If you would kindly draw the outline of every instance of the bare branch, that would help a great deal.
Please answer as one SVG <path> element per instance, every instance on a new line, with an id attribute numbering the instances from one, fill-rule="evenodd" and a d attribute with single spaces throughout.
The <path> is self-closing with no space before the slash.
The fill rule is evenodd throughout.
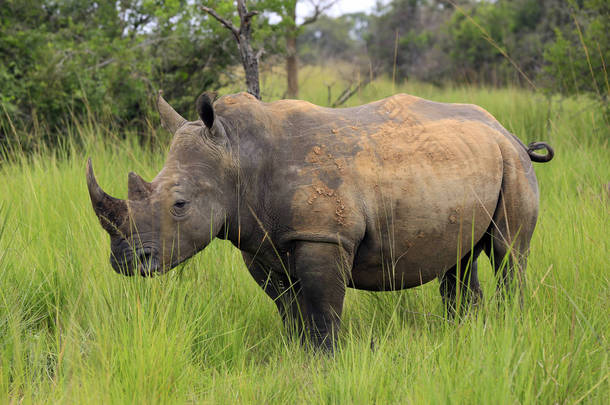
<path id="1" fill-rule="evenodd" d="M 299 26 L 304 26 L 316 22 L 319 16 L 323 13 L 329 9 L 336 4 L 337 0 L 333 0 L 326 3 L 322 2 L 316 3 L 312 2 L 312 5 L 314 5 L 314 11 L 313 15 L 305 19 Z"/>
<path id="2" fill-rule="evenodd" d="M 254 51 L 251 44 L 252 38 L 252 28 L 251 21 L 252 17 L 258 14 L 258 11 L 248 11 L 245 0 L 237 0 L 237 9 L 240 20 L 240 26 L 237 28 L 229 21 L 218 15 L 215 10 L 205 6 L 200 6 L 201 9 L 213 17 L 233 33 L 239 49 L 242 63 L 246 76 L 246 83 L 249 93 L 253 95 L 260 100 L 260 90 L 258 66 L 259 60 L 262 50 L 256 53 Z"/>
<path id="3" fill-rule="evenodd" d="M 236 37 L 237 41 L 239 41 L 239 30 L 229 21 L 220 16 L 215 10 L 210 8 L 206 6 L 200 6 L 200 8 L 214 18 L 232 32 L 235 37 Z"/>
<path id="4" fill-rule="evenodd" d="M 369 84 L 375 79 L 375 76 L 372 72 L 366 79 L 357 83 L 355 87 L 351 88 L 353 83 L 350 83 L 348 87 L 344 90 L 338 98 L 332 103 L 331 107 L 335 108 L 342 105 L 361 89 L 365 87 Z"/>
<path id="5" fill-rule="evenodd" d="M 300 26 L 304 26 L 312 23 L 318 20 L 319 15 L 320 17 L 321 11 L 316 7 L 313 15 L 305 19 L 300 25 Z"/>
<path id="6" fill-rule="evenodd" d="M 244 0 L 237 0 L 237 8 L 240 19 L 240 27 L 239 32 L 240 34 L 245 31 L 250 31 L 250 25 L 252 17 L 257 15 L 260 13 L 257 11 L 248 11 L 247 7 Z"/>
<path id="7" fill-rule="evenodd" d="M 246 13 L 246 14 L 243 18 L 245 22 L 247 22 L 254 16 L 258 15 L 260 13 L 257 11 L 250 11 Z"/>
<path id="8" fill-rule="evenodd" d="M 247 22 L 248 11 L 245 2 L 245 0 L 237 0 L 237 9 L 240 19 L 240 30 L 243 29 L 243 28 L 245 24 L 243 23 Z"/>
<path id="9" fill-rule="evenodd" d="M 259 60 L 261 56 L 265 53 L 265 49 L 262 47 L 256 52 L 255 56 L 256 60 Z"/>

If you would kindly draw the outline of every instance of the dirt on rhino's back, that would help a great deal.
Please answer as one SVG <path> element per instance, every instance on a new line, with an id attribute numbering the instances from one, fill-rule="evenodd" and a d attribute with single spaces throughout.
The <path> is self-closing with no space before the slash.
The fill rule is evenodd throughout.
<path id="1" fill-rule="evenodd" d="M 366 289 L 393 289 L 398 285 L 410 287 L 424 283 L 438 276 L 454 264 L 461 252 L 467 253 L 485 234 L 497 205 L 506 161 L 527 173 L 531 169 L 531 163 L 519 141 L 507 131 L 485 110 L 475 105 L 437 103 L 406 94 L 401 94 L 358 107 L 332 109 L 297 100 L 283 100 L 271 103 L 262 103 L 244 93 L 220 99 L 231 107 L 241 106 L 265 125 L 278 175 L 290 190 L 291 238 L 340 241 L 348 249 L 356 250 L 350 285 Z"/>

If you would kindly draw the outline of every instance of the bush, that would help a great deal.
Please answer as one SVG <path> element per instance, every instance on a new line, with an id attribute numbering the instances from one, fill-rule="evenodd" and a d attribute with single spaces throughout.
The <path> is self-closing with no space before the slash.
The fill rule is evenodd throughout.
<path id="1" fill-rule="evenodd" d="M 184 1 L 143 2 L 137 1 L 105 2 L 91 2 L 79 0 L 62 1 L 8 0 L 0 10 L 0 58 L 8 63 L 0 64 L 0 143 L 5 143 L 12 126 L 26 133 L 43 124 L 48 142 L 55 145 L 67 122 L 90 115 L 109 117 L 119 125 L 144 129 L 150 114 L 153 96 L 159 88 L 164 89 L 166 97 L 178 108 L 190 108 L 197 94 L 204 89 L 214 89 L 220 85 L 220 74 L 231 60 L 232 48 L 225 47 L 228 32 L 212 30 L 193 5 L 189 5 Z"/>

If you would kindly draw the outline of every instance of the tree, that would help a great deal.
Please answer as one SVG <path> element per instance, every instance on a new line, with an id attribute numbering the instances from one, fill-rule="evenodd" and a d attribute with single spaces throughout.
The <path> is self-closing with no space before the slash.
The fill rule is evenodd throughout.
<path id="1" fill-rule="evenodd" d="M 247 91 L 258 99 L 261 99 L 260 93 L 259 72 L 258 66 L 262 48 L 255 52 L 252 46 L 252 19 L 259 11 L 249 11 L 244 0 L 237 0 L 237 7 L 240 23 L 238 28 L 230 21 L 222 17 L 212 8 L 204 6 L 200 8 L 214 18 L 232 33 L 239 48 L 242 64 L 245 72 Z"/>
<path id="2" fill-rule="evenodd" d="M 313 8 L 312 14 L 306 18 L 298 25 L 296 21 L 296 9 L 298 0 L 276 1 L 278 0 L 269 0 L 261 2 L 271 10 L 277 12 L 282 18 L 281 25 L 285 39 L 286 53 L 285 59 L 286 65 L 287 89 L 286 94 L 288 98 L 298 98 L 299 89 L 298 82 L 298 58 L 297 39 L 304 26 L 314 23 L 322 14 L 336 3 L 336 0 L 309 0 Z"/>
<path id="3" fill-rule="evenodd" d="M 316 22 L 304 27 L 297 40 L 299 60 L 309 64 L 323 64 L 329 61 L 343 60 L 352 64 L 364 59 L 367 65 L 365 44 L 363 36 L 367 31 L 370 17 L 363 13 L 351 13 L 334 18 L 324 15 L 320 16 Z"/>
<path id="4" fill-rule="evenodd" d="M 608 73 L 610 61 L 610 45 L 607 38 L 610 27 L 610 5 L 607 1 L 599 0 L 587 0 L 581 5 L 575 2 L 570 2 L 569 15 L 571 21 L 563 26 L 555 27 L 555 38 L 548 43 L 543 56 L 547 62 L 544 72 L 551 90 L 569 94 L 584 92 L 596 95 L 598 99 L 602 100 L 608 110 L 608 99 L 610 92 Z"/>
<path id="5" fill-rule="evenodd" d="M 378 6 L 377 15 L 372 17 L 366 40 L 369 54 L 374 63 L 380 65 L 383 70 L 397 80 L 412 78 L 424 80 L 434 79 L 434 76 L 439 76 L 444 68 L 443 55 L 438 52 L 432 53 L 433 57 L 429 58 L 430 53 L 436 51 L 435 46 L 447 17 L 450 13 L 443 2 L 431 0 L 394 0 L 385 6 Z"/>
<path id="6" fill-rule="evenodd" d="M 144 133 L 148 132 L 147 118 L 154 115 L 151 96 L 161 87 L 176 108 L 186 108 L 192 106 L 194 94 L 200 93 L 202 85 L 208 88 L 220 87 L 221 73 L 232 60 L 224 45 L 231 37 L 223 30 L 214 30 L 199 9 L 185 0 L 158 0 L 154 1 L 124 0 L 109 2 L 93 2 L 82 0 L 5 0 L 0 8 L 0 74 L 0 144 L 9 133 L 15 133 L 11 126 L 26 133 L 33 127 L 43 126 L 40 132 L 48 143 L 53 144 L 65 130 L 65 125 L 88 115 Z M 19 141 L 35 143 L 36 137 L 25 136 Z"/>

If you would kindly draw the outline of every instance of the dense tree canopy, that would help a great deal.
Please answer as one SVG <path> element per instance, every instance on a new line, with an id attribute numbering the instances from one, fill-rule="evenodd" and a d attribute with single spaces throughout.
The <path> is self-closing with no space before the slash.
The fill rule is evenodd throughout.
<path id="1" fill-rule="evenodd" d="M 394 69 L 394 54 L 396 50 L 396 73 L 398 79 L 410 78 L 440 82 L 446 81 L 503 85 L 516 83 L 536 87 L 542 86 L 554 91 L 571 92 L 594 90 L 596 82 L 602 84 L 607 76 L 604 64 L 610 57 L 607 35 L 610 23 L 609 2 L 602 0 L 568 1 L 564 0 L 498 0 L 494 1 L 454 0 L 394 0 L 371 17 L 367 43 L 372 57 L 380 61 L 388 73 Z"/>
<path id="2" fill-rule="evenodd" d="M 209 25 L 207 20 L 186 1 L 176 0 L 155 1 L 131 0 L 93 2 L 78 0 L 6 0 L 0 10 L 0 98 L 3 107 L 15 121 L 27 124 L 35 121 L 44 122 L 52 131 L 71 115 L 80 116 L 88 109 L 110 115 L 125 123 L 144 118 L 152 95 L 160 87 L 179 108 L 189 104 L 200 89 L 218 86 L 221 71 L 233 61 L 228 34 Z"/>
<path id="3" fill-rule="evenodd" d="M 26 129 L 36 125 L 47 126 L 49 137 L 61 130 L 63 123 L 92 111 L 110 117 L 119 124 L 142 128 L 156 90 L 162 88 L 174 106 L 184 111 L 189 111 L 195 96 L 203 89 L 214 90 L 231 77 L 229 66 L 240 64 L 239 53 L 231 34 L 202 10 L 202 4 L 211 7 L 236 24 L 238 18 L 234 2 L 230 0 L 198 1 L 176 0 L 106 0 L 94 2 L 81 0 L 2 0 L 0 17 L 0 142 L 10 123 Z M 296 1 L 250 0 L 247 7 L 259 13 L 253 20 L 253 44 L 268 61 L 275 55 L 290 56 L 295 48 L 287 49 L 286 38 L 296 36 L 300 59 L 306 63 L 318 63 L 339 60 L 401 80 L 414 79 L 437 83 L 458 82 L 504 85 L 514 84 L 568 94 L 588 92 L 606 105 L 610 90 L 607 65 L 610 60 L 610 2 L 603 0 L 395 0 L 379 4 L 374 13 L 367 15 L 362 13 L 333 17 L 319 15 L 316 20 L 297 29 L 293 12 Z"/>

